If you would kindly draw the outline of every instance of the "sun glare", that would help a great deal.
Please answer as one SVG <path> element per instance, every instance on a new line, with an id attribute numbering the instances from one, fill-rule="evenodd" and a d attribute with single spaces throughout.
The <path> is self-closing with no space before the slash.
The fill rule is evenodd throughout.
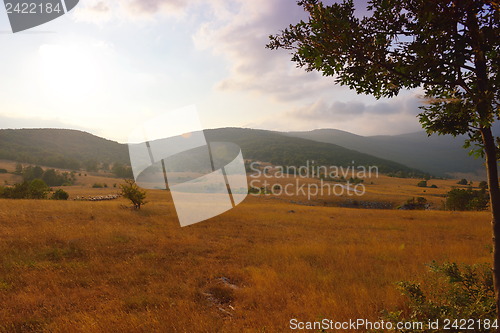
<path id="1" fill-rule="evenodd" d="M 62 99 L 89 97 L 100 91 L 100 78 L 96 56 L 90 52 L 88 47 L 80 47 L 76 45 L 66 45 L 44 44 L 39 49 L 39 64 L 41 84 L 45 92 L 51 96 L 56 96 Z"/>

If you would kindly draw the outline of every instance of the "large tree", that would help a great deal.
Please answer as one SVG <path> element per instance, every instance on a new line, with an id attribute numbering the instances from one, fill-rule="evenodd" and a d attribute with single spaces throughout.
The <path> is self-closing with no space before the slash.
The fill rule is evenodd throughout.
<path id="1" fill-rule="evenodd" d="M 378 98 L 395 96 L 403 89 L 422 88 L 428 104 L 422 105 L 419 120 L 428 134 L 469 135 L 466 146 L 472 147 L 476 153 L 485 156 L 492 216 L 494 281 L 497 309 L 497 315 L 500 315 L 500 249 L 500 196 L 498 170 L 500 139 L 492 134 L 492 124 L 500 118 L 499 68 L 500 64 L 500 6 L 498 0 L 372 0 L 368 2 L 367 13 L 364 17 L 355 16 L 355 6 L 352 0 L 327 5 L 317 0 L 306 0 L 297 2 L 309 13 L 309 19 L 290 26 L 271 38 L 267 48 L 292 50 L 292 60 L 308 71 L 316 70 L 327 76 L 333 76 L 337 83 L 348 86 L 359 93 L 370 94 Z"/>

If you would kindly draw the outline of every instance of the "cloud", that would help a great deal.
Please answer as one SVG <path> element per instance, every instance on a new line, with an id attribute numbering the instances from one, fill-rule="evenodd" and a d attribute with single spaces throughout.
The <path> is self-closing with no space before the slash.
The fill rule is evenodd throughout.
<path id="1" fill-rule="evenodd" d="M 194 44 L 201 50 L 209 50 L 226 60 L 228 74 L 214 86 L 217 91 L 232 92 L 255 93 L 272 99 L 288 110 L 284 112 L 269 110 L 269 115 L 247 124 L 254 127 L 282 130 L 327 127 L 344 127 L 358 133 L 367 133 L 374 134 L 416 131 L 421 128 L 416 116 L 420 111 L 418 107 L 421 101 L 415 96 L 416 92 L 402 92 L 399 97 L 377 101 L 373 97 L 360 96 L 346 87 L 336 85 L 333 77 L 325 77 L 316 72 L 305 72 L 303 68 L 296 68 L 288 51 L 266 49 L 265 46 L 269 41 L 268 35 L 278 33 L 284 28 L 301 20 L 307 20 L 307 13 L 293 1 L 283 0 L 255 0 L 253 1 L 225 1 L 221 14 L 213 20 L 204 23 L 193 37 Z M 366 1 L 359 1 L 355 4 L 361 9 L 360 14 L 366 14 Z M 230 8 L 228 3 L 238 4 Z"/>
<path id="2" fill-rule="evenodd" d="M 74 17 L 79 21 L 87 22 L 97 24 L 102 24 L 114 20 L 124 21 L 151 20 L 157 15 L 174 16 L 183 16 L 190 7 L 195 5 L 200 2 L 195 0 L 190 1 L 186 0 L 112 0 L 108 1 L 98 0 L 89 0 L 81 2 L 74 12 Z"/>
<path id="3" fill-rule="evenodd" d="M 291 55 L 286 50 L 270 50 L 265 48 L 271 34 L 275 34 L 292 23 L 296 23 L 303 19 L 307 19 L 307 14 L 295 1 L 285 0 L 215 0 L 208 2 L 197 0 L 112 0 L 103 2 L 103 0 L 87 0 L 79 9 L 76 14 L 77 19 L 96 23 L 108 21 L 112 19 L 127 20 L 151 20 L 161 16 L 175 16 L 193 22 L 196 32 L 191 38 L 197 50 L 210 51 L 226 63 L 227 75 L 214 84 L 214 89 L 220 91 L 254 93 L 270 96 L 279 101 L 286 102 L 304 99 L 312 100 L 324 94 L 343 90 L 334 84 L 333 78 L 323 76 L 316 72 L 307 73 L 301 68 L 296 68 L 296 64 L 290 61 Z"/>
<path id="4" fill-rule="evenodd" d="M 368 115 L 389 116 L 398 115 L 396 114 L 415 116 L 420 112 L 419 105 L 421 101 L 414 95 L 405 95 L 407 96 L 397 97 L 390 100 L 369 104 L 357 101 L 344 102 L 336 101 L 329 104 L 322 99 L 314 103 L 286 112 L 286 116 L 299 119 L 321 119 L 327 122 L 335 119 L 337 121 L 346 121 L 351 117 L 359 117 Z"/>
<path id="5" fill-rule="evenodd" d="M 74 16 L 78 22 L 79 21 L 88 22 L 96 24 L 101 24 L 110 21 L 113 17 L 112 7 L 110 7 L 110 4 L 101 0 L 96 1 L 92 0 L 84 3 L 78 6 L 77 7 L 74 12 Z"/>
<path id="6" fill-rule="evenodd" d="M 90 132 L 89 128 L 81 126 L 76 126 L 72 124 L 67 123 L 54 118 L 25 117 L 18 117 L 4 114 L 0 114 L 0 122 L 2 125 L 2 129 L 10 129 L 33 128 L 58 128 L 69 129 L 67 128 Z"/>
<path id="7" fill-rule="evenodd" d="M 250 127 L 283 131 L 297 131 L 321 128 L 333 128 L 345 130 L 356 134 L 365 135 L 399 134 L 419 131 L 423 130 L 416 116 L 422 111 L 418 108 L 422 103 L 415 91 L 404 93 L 393 99 L 371 102 L 356 100 L 347 102 L 335 101 L 330 102 L 324 99 L 320 99 L 315 102 L 292 108 L 270 116 L 260 118 L 246 124 L 246 127 Z"/>
<path id="8" fill-rule="evenodd" d="M 132 0 L 127 3 L 128 8 L 131 12 L 139 14 L 148 15 L 152 15 L 156 14 L 160 12 L 169 13 L 178 13 L 188 7 L 189 4 L 194 2 L 193 1 L 181 0 Z"/>
<path id="9" fill-rule="evenodd" d="M 285 27 L 307 17 L 302 8 L 292 1 L 286 0 L 269 1 L 265 0 L 256 0 L 252 1 L 232 1 L 238 4 L 237 10 L 233 11 L 233 15 L 203 24 L 193 38 L 196 46 L 200 49 L 207 49 L 224 58 L 229 65 L 229 74 L 215 85 L 216 89 L 224 91 L 235 91 L 254 92 L 271 96 L 281 101 L 289 101 L 318 96 L 327 90 L 331 91 L 336 89 L 332 78 L 325 78 L 316 72 L 307 73 L 290 61 L 291 56 L 288 51 L 281 50 L 275 51 L 264 48 L 269 41 L 268 35 L 278 32 Z"/>
<path id="10" fill-rule="evenodd" d="M 192 35 L 192 41 L 198 54 L 212 53 L 219 62 L 217 69 L 217 76 L 212 83 L 212 94 L 218 96 L 239 96 L 239 103 L 250 103 L 256 110 L 252 126 L 263 128 L 286 130 L 346 126 L 341 129 L 378 134 L 386 131 L 401 132 L 406 129 L 417 130 L 419 125 L 415 115 L 419 113 L 418 105 L 419 101 L 413 96 L 379 101 L 363 96 L 358 97 L 355 92 L 335 84 L 333 77 L 325 77 L 316 72 L 306 72 L 291 62 L 291 56 L 288 51 L 265 49 L 270 34 L 276 34 L 289 25 L 307 19 L 307 14 L 295 1 L 285 0 L 217 0 L 209 1 L 191 0 L 111 0 L 104 2 L 100 0 L 87 0 L 86 7 L 90 13 L 99 13 L 123 20 L 154 20 L 173 15 L 186 20 L 188 32 L 195 31 Z M 256 100 L 268 100 L 267 105 L 258 104 Z"/>

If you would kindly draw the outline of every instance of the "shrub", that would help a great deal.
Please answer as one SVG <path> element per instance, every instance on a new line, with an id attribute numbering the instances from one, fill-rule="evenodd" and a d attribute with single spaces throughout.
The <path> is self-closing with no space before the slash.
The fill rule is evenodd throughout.
<path id="1" fill-rule="evenodd" d="M 249 192 L 249 194 L 260 194 L 260 192 L 261 192 L 259 188 L 255 187 L 250 187 Z"/>
<path id="2" fill-rule="evenodd" d="M 104 188 L 104 184 L 98 183 L 94 183 L 92 187 L 93 188 Z"/>
<path id="3" fill-rule="evenodd" d="M 429 187 L 431 188 L 439 188 L 434 184 Z"/>
<path id="4" fill-rule="evenodd" d="M 453 319 L 474 319 L 474 332 L 488 332 L 493 331 L 491 326 L 494 322 L 496 314 L 492 271 L 488 264 L 474 265 L 458 265 L 454 263 L 446 263 L 439 265 L 434 262 L 430 265 L 432 274 L 426 287 L 422 287 L 419 283 L 405 281 L 398 283 L 398 287 L 407 298 L 407 309 L 384 313 L 384 319 L 393 322 L 395 326 L 397 322 L 421 322 L 425 325 L 422 330 L 408 329 L 397 330 L 400 332 L 442 332 L 445 319 L 450 319 L 450 329 L 446 332 L 461 332 L 465 330 L 453 327 Z M 431 322 L 439 320 L 439 329 L 434 329 L 427 327 L 427 323 Z M 477 324 L 480 319 L 481 327 Z"/>
<path id="5" fill-rule="evenodd" d="M 481 190 L 485 190 L 485 192 L 488 188 L 488 183 L 485 181 L 481 181 L 478 186 Z"/>
<path id="6" fill-rule="evenodd" d="M 50 191 L 50 189 L 44 181 L 40 179 L 35 179 L 29 183 L 28 190 L 28 194 L 27 198 L 30 199 L 46 199 L 47 195 Z"/>
<path id="7" fill-rule="evenodd" d="M 0 170 L 0 174 L 4 174 L 8 172 L 6 169 L 1 168 Z"/>
<path id="8" fill-rule="evenodd" d="M 50 188 L 40 179 L 35 179 L 31 182 L 25 181 L 22 183 L 13 185 L 12 187 L 6 187 L 2 189 L 1 193 L 1 197 L 11 199 L 45 199 L 50 191 Z"/>
<path id="9" fill-rule="evenodd" d="M 427 181 L 425 180 L 420 181 L 417 185 L 419 187 L 427 187 Z"/>
<path id="10" fill-rule="evenodd" d="M 486 210 L 489 200 L 489 194 L 484 190 L 480 190 L 476 191 L 469 188 L 470 189 L 453 189 L 447 193 L 446 206 L 447 210 L 472 211 Z"/>
<path id="11" fill-rule="evenodd" d="M 461 180 L 457 182 L 457 184 L 462 185 L 468 185 L 468 181 L 465 179 L 461 179 Z"/>
<path id="12" fill-rule="evenodd" d="M 115 163 L 112 168 L 111 170 L 112 172 L 116 177 L 129 179 L 133 178 L 133 173 L 131 167 L 117 163 Z"/>
<path id="13" fill-rule="evenodd" d="M 69 194 L 65 191 L 61 189 L 58 189 L 52 194 L 51 199 L 56 200 L 68 200 L 69 196 Z"/>
<path id="14" fill-rule="evenodd" d="M 364 180 L 360 178 L 352 178 L 352 176 L 349 180 L 349 184 L 350 183 L 354 185 L 360 184 L 364 182 Z"/>
<path id="15" fill-rule="evenodd" d="M 15 168 L 15 172 L 14 173 L 18 175 L 22 175 L 23 171 L 23 167 L 22 164 L 18 163 L 17 163 Z"/>
<path id="16" fill-rule="evenodd" d="M 398 209 L 407 210 L 423 210 L 427 208 L 428 208 L 427 200 L 423 197 L 418 197 L 417 199 L 413 198 L 412 199 L 408 199 L 405 204 L 404 204 Z"/>
<path id="17" fill-rule="evenodd" d="M 28 182 L 24 182 L 22 183 L 13 185 L 12 187 L 5 187 L 3 190 L 2 197 L 10 199 L 23 199 L 27 198 L 28 194 L 28 190 L 29 184 Z"/>
<path id="18" fill-rule="evenodd" d="M 146 193 L 145 191 L 140 189 L 134 181 L 130 179 L 126 179 L 124 184 L 120 184 L 121 192 L 122 196 L 130 200 L 134 206 L 135 209 L 139 209 L 142 205 L 146 204 L 145 197 L 146 199 Z"/>

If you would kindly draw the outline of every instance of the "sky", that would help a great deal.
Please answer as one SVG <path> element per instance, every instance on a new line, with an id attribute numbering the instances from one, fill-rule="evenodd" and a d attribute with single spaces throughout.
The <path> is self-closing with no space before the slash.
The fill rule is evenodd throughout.
<path id="1" fill-rule="evenodd" d="M 421 130 L 417 117 L 420 95 L 418 91 L 405 91 L 395 98 L 377 100 L 367 95 L 359 95 L 345 87 L 335 85 L 333 79 L 314 72 L 308 73 L 294 64 L 288 51 L 265 49 L 269 36 L 308 16 L 293 0 L 81 0 L 75 9 L 58 19 L 26 31 L 12 34 L 5 8 L 0 8 L 0 77 L 0 128 L 67 128 L 83 130 L 115 141 L 126 142 L 129 134 L 138 124 L 169 111 L 192 105 L 197 107 L 203 128 L 244 127 L 284 131 L 310 130 L 320 128 L 335 128 L 362 135 L 400 134 Z"/>

